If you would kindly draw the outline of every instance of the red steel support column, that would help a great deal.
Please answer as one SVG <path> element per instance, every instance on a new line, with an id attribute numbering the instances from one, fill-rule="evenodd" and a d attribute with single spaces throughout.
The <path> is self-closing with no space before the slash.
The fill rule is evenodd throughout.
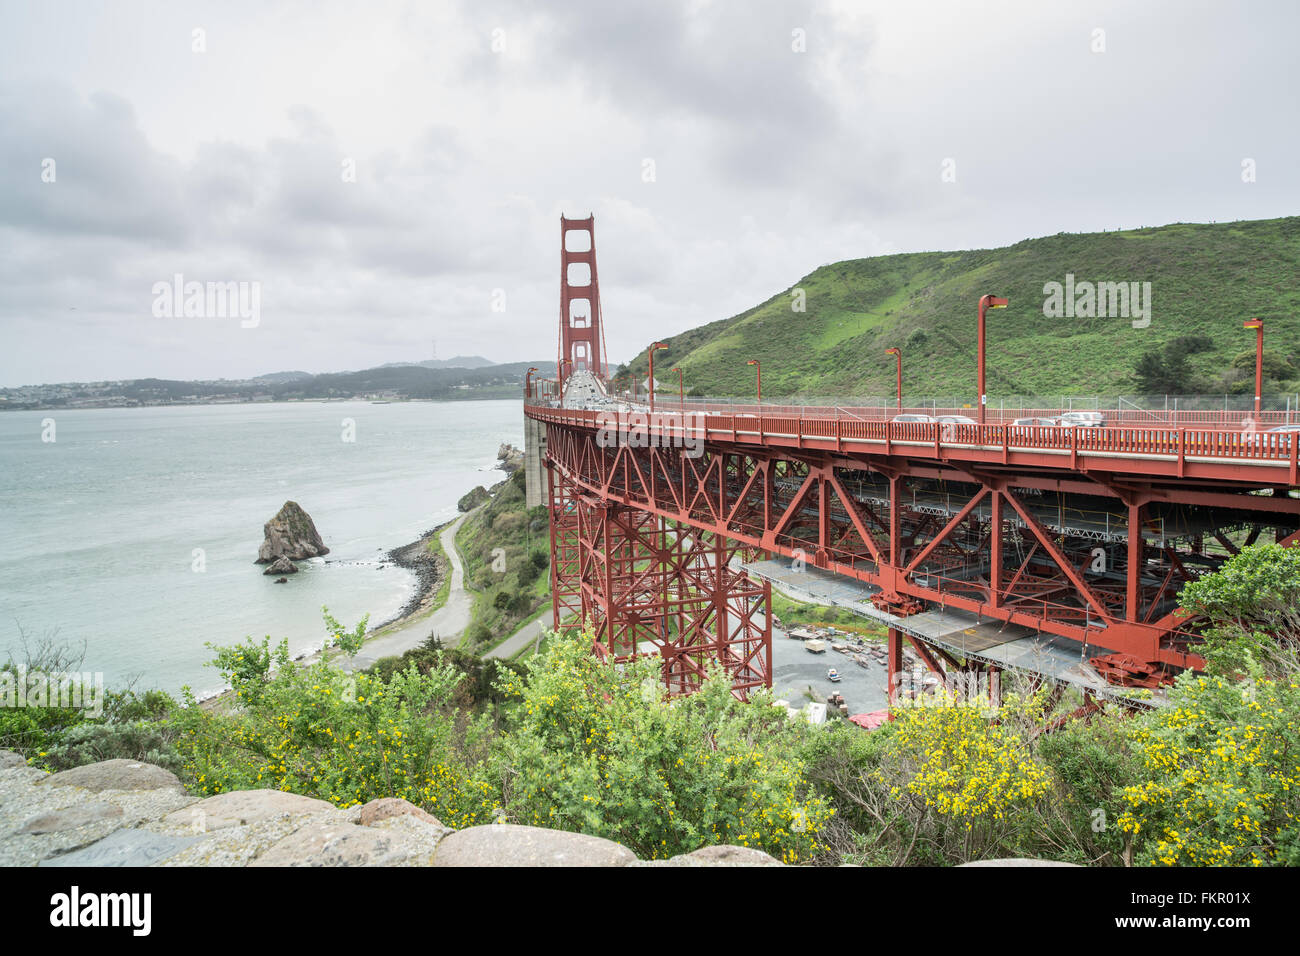
<path id="1" fill-rule="evenodd" d="M 1002 513 L 1002 497 L 1000 491 L 993 489 L 991 496 L 989 594 L 989 603 L 996 609 L 1000 603 L 1003 532 Z"/>
<path id="2" fill-rule="evenodd" d="M 1126 619 L 1132 623 L 1141 620 L 1141 574 L 1144 561 L 1142 530 L 1144 508 L 1140 503 L 1128 506 L 1128 525 L 1126 591 Z"/>

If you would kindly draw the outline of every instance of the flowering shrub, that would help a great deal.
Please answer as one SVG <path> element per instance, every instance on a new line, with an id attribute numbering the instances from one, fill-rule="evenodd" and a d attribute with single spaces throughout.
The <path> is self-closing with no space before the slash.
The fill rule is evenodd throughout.
<path id="1" fill-rule="evenodd" d="M 969 829 L 984 822 L 1001 820 L 1019 808 L 1028 808 L 1051 787 L 1047 769 L 1035 760 L 1022 727 L 1043 709 L 1040 698 L 1023 699 L 1011 694 L 998 711 L 998 720 L 991 720 L 982 709 L 952 699 L 918 707 L 896 709 L 894 743 L 908 767 L 909 779 L 894 786 L 895 796 L 904 790 L 922 799 L 927 807 Z"/>
<path id="2" fill-rule="evenodd" d="M 209 794 L 241 789 L 271 788 L 317 797 L 345 808 L 384 796 L 401 797 L 436 814 L 444 823 L 459 827 L 489 820 L 496 800 L 485 786 L 473 783 L 454 739 L 454 717 L 439 709 L 457 683 L 460 674 L 450 666 L 435 667 L 422 674 L 414 665 L 383 680 L 363 674 L 348 674 L 322 662 L 308 667 L 286 666 L 276 671 L 253 699 L 241 696 L 244 707 L 228 715 L 199 706 L 187 690 L 186 707 L 174 717 L 181 727 L 177 745 L 183 759 L 183 774 L 194 791 Z"/>
<path id="3" fill-rule="evenodd" d="M 555 639 L 528 664 L 526 676 L 508 679 L 505 689 L 519 700 L 493 759 L 495 778 L 502 791 L 504 811 L 513 822 L 584 832 L 619 841 L 645 858 L 663 858 L 719 842 L 754 847 L 788 862 L 806 860 L 819 849 L 818 836 L 832 812 L 804 781 L 802 762 L 793 754 L 803 731 L 763 697 L 746 705 L 736 700 L 724 675 L 712 674 L 697 694 L 674 700 L 666 699 L 659 678 L 660 661 L 650 658 L 616 668 L 600 662 L 590 652 L 590 638 Z"/>
<path id="4" fill-rule="evenodd" d="M 1138 846 L 1137 862 L 1168 865 L 1296 865 L 1300 860 L 1300 685 L 1295 678 L 1266 679 L 1257 670 L 1241 682 L 1218 676 L 1181 675 L 1170 694 L 1170 705 L 1134 723 L 1131 737 L 1144 762 L 1142 778 L 1122 791 L 1127 808 L 1118 825 Z"/>

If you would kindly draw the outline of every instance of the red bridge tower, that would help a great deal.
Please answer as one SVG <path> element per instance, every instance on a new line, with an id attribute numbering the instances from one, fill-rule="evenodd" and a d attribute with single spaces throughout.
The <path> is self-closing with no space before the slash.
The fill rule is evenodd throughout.
<path id="1" fill-rule="evenodd" d="M 557 378 L 562 382 L 572 372 L 585 369 L 603 380 L 608 378 L 601 314 L 594 239 L 594 215 L 583 219 L 568 219 L 561 215 L 561 282 L 559 336 L 559 349 L 557 357 Z"/>

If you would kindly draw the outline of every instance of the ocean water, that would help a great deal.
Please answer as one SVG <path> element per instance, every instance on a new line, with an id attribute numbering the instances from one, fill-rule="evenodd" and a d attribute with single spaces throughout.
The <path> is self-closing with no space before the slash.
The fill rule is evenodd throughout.
<path id="1" fill-rule="evenodd" d="M 108 686 L 158 687 L 174 692 L 186 683 L 201 695 L 221 687 L 204 642 L 231 644 L 249 636 L 287 638 L 294 654 L 319 646 L 325 636 L 321 606 L 349 627 L 368 612 L 374 625 L 396 614 L 414 592 L 414 575 L 380 561 L 388 550 L 455 516 L 458 497 L 477 484 L 491 485 L 505 476 L 493 467 L 500 442 L 523 446 L 523 415 L 518 401 L 371 404 L 366 402 L 262 404 L 0 413 L 0 662 L 22 644 L 48 640 L 85 649 L 84 671 L 102 672 Z M 299 563 L 300 572 L 279 586 L 254 563 L 264 526 L 286 500 L 295 500 L 311 515 L 330 552 L 325 558 Z M 53 418 L 53 442 L 45 424 Z"/>

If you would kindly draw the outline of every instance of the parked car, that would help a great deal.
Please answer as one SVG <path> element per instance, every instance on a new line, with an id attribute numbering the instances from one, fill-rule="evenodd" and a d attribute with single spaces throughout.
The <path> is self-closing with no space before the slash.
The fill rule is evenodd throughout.
<path id="1" fill-rule="evenodd" d="M 1263 431 L 1250 432 L 1245 439 L 1245 444 L 1261 445 L 1265 444 L 1265 435 L 1274 434 L 1280 436 L 1268 442 L 1282 448 L 1289 448 L 1291 440 L 1290 434 L 1300 432 L 1300 424 L 1288 424 L 1267 429 Z"/>
<path id="2" fill-rule="evenodd" d="M 1106 423 L 1103 413 L 1092 411 L 1070 411 L 1059 416 L 1058 424 L 1068 427 L 1103 427 Z"/>
<path id="3" fill-rule="evenodd" d="M 892 421 L 896 423 L 933 423 L 936 419 L 931 416 L 922 414 L 901 414 L 894 417 Z"/>

